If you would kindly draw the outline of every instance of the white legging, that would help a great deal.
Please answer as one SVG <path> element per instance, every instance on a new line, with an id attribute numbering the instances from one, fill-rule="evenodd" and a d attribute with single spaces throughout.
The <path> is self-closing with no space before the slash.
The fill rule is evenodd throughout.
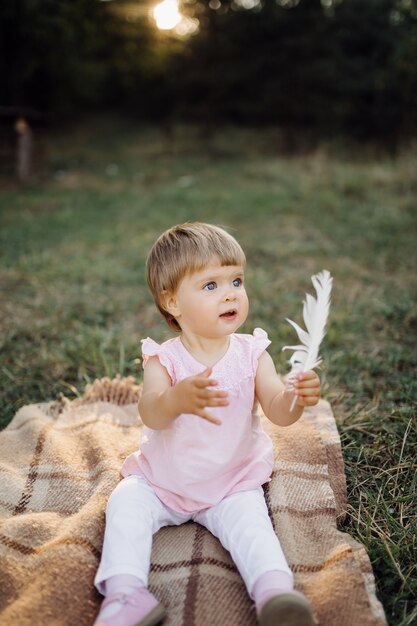
<path id="1" fill-rule="evenodd" d="M 213 507 L 189 514 L 179 513 L 165 506 L 143 478 L 136 476 L 129 476 L 121 481 L 109 498 L 106 513 L 106 525 L 101 562 L 95 578 L 95 586 L 105 596 L 105 581 L 112 576 L 126 574 L 135 576 L 147 587 L 153 534 L 165 526 L 182 524 L 190 520 L 200 523 L 219 539 L 225 549 L 229 551 L 251 597 L 254 584 L 261 575 L 270 571 L 277 570 L 288 573 L 292 580 L 292 575 L 269 517 L 262 488 L 232 494 Z"/>

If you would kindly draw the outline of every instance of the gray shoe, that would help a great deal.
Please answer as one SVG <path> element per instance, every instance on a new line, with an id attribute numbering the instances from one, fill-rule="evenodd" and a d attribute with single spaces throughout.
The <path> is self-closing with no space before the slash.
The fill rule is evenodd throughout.
<path id="1" fill-rule="evenodd" d="M 262 609 L 259 618 L 259 622 L 260 626 L 313 626 L 313 616 L 311 607 L 308 601 L 302 594 L 294 593 L 287 593 L 274 596 L 268 600 Z"/>

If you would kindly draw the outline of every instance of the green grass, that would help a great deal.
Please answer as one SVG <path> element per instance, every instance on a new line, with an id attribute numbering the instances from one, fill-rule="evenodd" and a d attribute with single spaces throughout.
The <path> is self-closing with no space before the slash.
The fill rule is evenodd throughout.
<path id="1" fill-rule="evenodd" d="M 132 374 L 140 378 L 138 338 L 149 335 L 159 341 L 171 336 L 155 310 L 144 280 L 144 263 L 149 246 L 163 229 L 180 221 L 200 219 L 230 227 L 247 252 L 251 313 L 243 331 L 262 325 L 273 339 L 271 353 L 280 371 L 286 372 L 286 357 L 280 347 L 293 342 L 294 334 L 284 318 L 301 320 L 301 301 L 306 290 L 311 290 L 310 276 L 325 267 L 331 271 L 335 280 L 330 325 L 323 349 L 326 364 L 322 372 L 324 394 L 331 401 L 341 434 L 348 484 L 348 513 L 342 528 L 366 544 L 376 575 L 378 594 L 383 603 L 391 626 L 410 626 L 417 622 L 416 519 L 416 326 L 416 239 L 417 179 L 415 175 L 416 152 L 410 151 L 394 159 L 368 154 L 338 156 L 324 146 L 312 154 L 285 159 L 275 151 L 275 134 L 222 129 L 207 146 L 193 129 L 178 128 L 172 140 L 151 128 L 135 128 L 116 119 L 106 123 L 85 123 L 56 135 L 43 135 L 38 144 L 42 156 L 34 181 L 23 190 L 3 177 L 0 204 L 1 357 L 2 393 L 1 427 L 6 425 L 21 405 L 53 398 L 61 392 L 70 397 L 81 394 L 86 383 L 101 375 Z"/>

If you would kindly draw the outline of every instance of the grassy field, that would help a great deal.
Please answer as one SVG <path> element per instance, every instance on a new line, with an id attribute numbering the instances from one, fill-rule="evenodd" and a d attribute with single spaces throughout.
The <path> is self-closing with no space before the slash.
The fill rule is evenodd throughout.
<path id="1" fill-rule="evenodd" d="M 410 626 L 417 623 L 416 511 L 416 330 L 417 326 L 416 275 L 417 153 L 410 151 L 393 160 L 368 154 L 336 156 L 325 146 L 309 155 L 287 158 L 278 155 L 274 133 L 222 130 L 207 144 L 195 131 L 178 128 L 170 139 L 153 129 L 137 128 L 109 119 L 107 125 L 86 123 L 57 135 L 43 135 L 39 144 L 41 158 L 34 182 L 22 190 L 3 176 L 0 199 L 1 361 L 1 426 L 5 426 L 22 404 L 55 398 L 60 391 L 72 399 L 94 378 L 118 373 L 140 377 L 138 339 L 147 335 L 161 341 L 171 335 L 156 313 L 145 284 L 144 263 L 149 246 L 164 228 L 182 221 L 199 219 L 225 225 L 240 240 L 248 256 L 247 284 L 251 300 L 250 319 L 242 330 L 249 333 L 256 325 L 267 329 L 272 340 L 271 353 L 280 371 L 287 372 L 286 355 L 280 352 L 283 345 L 294 341 L 294 333 L 284 318 L 301 321 L 301 301 L 306 290 L 311 290 L 310 275 L 327 267 L 334 276 L 334 291 L 329 330 L 322 350 L 326 361 L 322 373 L 324 395 L 331 401 L 341 434 L 348 484 L 348 512 L 342 528 L 366 544 L 376 575 L 378 591 L 391 626 Z"/>

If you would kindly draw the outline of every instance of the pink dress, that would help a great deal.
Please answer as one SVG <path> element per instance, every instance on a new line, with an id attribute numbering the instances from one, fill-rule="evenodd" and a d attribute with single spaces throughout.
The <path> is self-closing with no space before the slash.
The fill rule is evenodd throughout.
<path id="1" fill-rule="evenodd" d="M 213 506 L 232 493 L 256 488 L 270 480 L 274 459 L 272 442 L 262 429 L 256 410 L 255 391 L 255 379 L 259 357 L 271 343 L 264 330 L 257 328 L 252 334 L 232 334 L 227 352 L 213 367 L 212 378 L 218 381 L 218 388 L 227 390 L 229 395 L 229 405 L 225 407 L 209 407 L 210 413 L 222 421 L 220 427 L 192 414 L 182 414 L 176 418 L 169 429 L 154 430 L 144 426 L 140 451 L 130 455 L 125 461 L 121 471 L 123 476 L 138 475 L 146 479 L 160 499 L 173 510 L 184 513 L 191 513 Z M 169 374 L 173 384 L 187 377 L 199 374 L 207 368 L 191 355 L 178 337 L 165 342 L 161 345 L 149 338 L 142 340 L 142 350 L 144 365 L 149 357 L 156 355 Z"/>

